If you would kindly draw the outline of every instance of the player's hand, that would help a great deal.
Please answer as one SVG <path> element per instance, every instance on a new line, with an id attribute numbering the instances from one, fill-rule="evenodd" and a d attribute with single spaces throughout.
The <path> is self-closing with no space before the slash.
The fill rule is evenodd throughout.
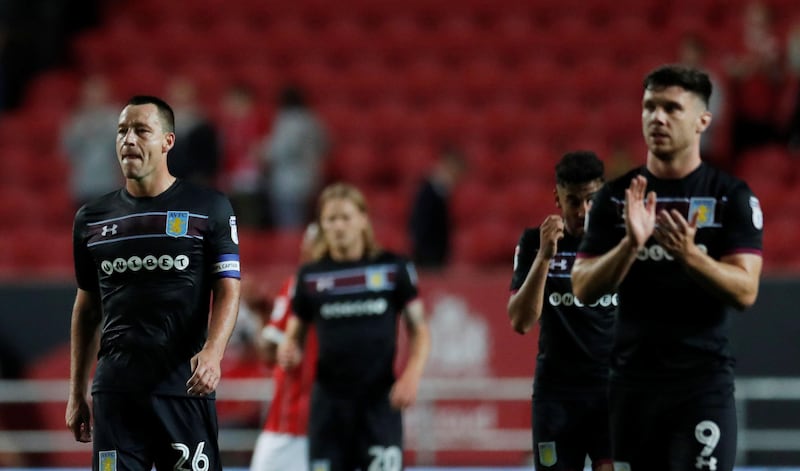
<path id="1" fill-rule="evenodd" d="M 91 442 L 92 438 L 91 415 L 90 408 L 87 400 L 83 398 L 78 398 L 70 397 L 68 401 L 65 415 L 66 427 L 72 431 L 74 436 L 77 441 L 86 443 Z"/>
<path id="2" fill-rule="evenodd" d="M 395 409 L 402 410 L 414 404 L 416 401 L 418 386 L 418 379 L 410 377 L 409 375 L 402 375 L 393 385 L 389 395 L 390 403 Z"/>
<path id="3" fill-rule="evenodd" d="M 294 340 L 286 339 L 279 344 L 277 352 L 277 361 L 280 367 L 288 371 L 298 366 L 302 362 L 303 354 L 302 350 Z"/>
<path id="4" fill-rule="evenodd" d="M 656 219 L 656 227 L 653 234 L 656 241 L 671 255 L 679 260 L 683 260 L 694 245 L 695 236 L 697 231 L 696 224 L 697 212 L 690 223 L 677 211 L 673 209 L 669 212 L 665 210 L 660 211 Z"/>
<path id="5" fill-rule="evenodd" d="M 627 234 L 638 247 L 642 247 L 653 233 L 655 224 L 656 193 L 651 191 L 645 195 L 647 181 L 645 177 L 641 175 L 637 175 L 631 182 L 629 187 L 625 192 L 625 197 L 624 216 Z"/>
<path id="6" fill-rule="evenodd" d="M 206 396 L 214 391 L 218 385 L 221 377 L 221 358 L 210 350 L 204 349 L 190 359 L 192 374 L 186 384 L 188 394 L 194 396 Z"/>
<path id="7" fill-rule="evenodd" d="M 557 251 L 557 242 L 564 237 L 564 227 L 565 229 L 563 218 L 559 215 L 548 215 L 540 226 L 540 245 L 539 252 L 541 256 L 547 259 L 550 259 L 554 257 Z"/>

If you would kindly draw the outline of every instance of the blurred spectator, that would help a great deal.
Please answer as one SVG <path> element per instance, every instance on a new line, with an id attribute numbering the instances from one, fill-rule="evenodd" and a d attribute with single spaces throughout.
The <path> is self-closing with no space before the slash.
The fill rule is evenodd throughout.
<path id="1" fill-rule="evenodd" d="M 411 209 L 411 215 L 408 228 L 412 245 L 412 257 L 417 266 L 421 268 L 442 268 L 448 261 L 451 246 L 451 222 L 449 206 L 449 199 L 454 188 L 466 171 L 466 162 L 461 150 L 448 146 L 442 150 L 432 172 L 421 183 L 419 189 L 414 198 Z"/>
<path id="2" fill-rule="evenodd" d="M 767 145 L 776 141 L 779 133 L 779 124 L 776 118 L 776 110 L 780 109 L 780 101 L 783 93 L 784 77 L 780 56 L 780 42 L 774 30 L 770 8 L 760 1 L 753 1 L 746 6 L 743 12 L 741 34 L 738 54 L 728 60 L 727 71 L 730 77 L 732 114 L 732 142 L 734 155 L 738 155 L 749 148 Z"/>
<path id="3" fill-rule="evenodd" d="M 247 85 L 235 84 L 228 88 L 223 100 L 219 126 L 220 136 L 222 143 L 222 171 L 220 177 L 220 189 L 226 192 L 234 208 L 239 225 L 247 227 L 258 227 L 266 222 L 266 212 L 263 207 L 260 189 L 261 167 L 258 157 L 258 146 L 267 129 L 267 118 L 256 106 L 253 92 Z"/>
<path id="4" fill-rule="evenodd" d="M 219 169 L 220 159 L 220 153 L 216 129 L 204 114 L 197 102 L 196 89 L 191 80 L 185 77 L 176 77 L 168 84 L 167 95 L 167 100 L 171 105 L 175 114 L 175 133 L 178 137 L 173 148 L 169 153 L 168 163 L 170 172 L 174 176 L 207 186 L 214 186 Z"/>
<path id="5" fill-rule="evenodd" d="M 788 142 L 791 149 L 800 151 L 800 13 L 791 25 L 787 34 L 786 49 L 787 69 L 791 83 L 790 97 L 793 97 L 793 104 L 789 120 L 786 131 Z"/>
<path id="6" fill-rule="evenodd" d="M 65 123 L 61 135 L 62 150 L 69 160 L 71 169 L 70 184 L 72 198 L 77 208 L 93 198 L 118 189 L 124 183 L 115 152 L 116 125 L 118 118 L 118 106 L 111 102 L 107 80 L 101 76 L 92 76 L 86 78 L 82 85 L 80 103 Z"/>
<path id="7" fill-rule="evenodd" d="M 328 141 L 325 129 L 314 111 L 308 107 L 305 96 L 299 88 L 290 85 L 283 88 L 279 97 L 279 108 L 266 144 L 266 187 L 270 203 L 272 223 L 276 228 L 300 228 L 309 220 L 311 199 L 319 188 L 323 175 L 323 161 L 328 149 Z"/>
<path id="8" fill-rule="evenodd" d="M 728 149 L 723 140 L 729 138 L 728 133 L 724 132 L 726 124 L 724 103 L 726 96 L 726 87 L 716 68 L 708 60 L 706 45 L 700 36 L 693 34 L 686 34 L 681 39 L 678 52 L 678 62 L 687 66 L 703 70 L 708 74 L 712 82 L 713 90 L 709 103 L 709 109 L 713 117 L 712 123 L 701 138 L 701 152 L 705 159 L 716 163 L 721 166 L 726 167 L 729 162 Z"/>

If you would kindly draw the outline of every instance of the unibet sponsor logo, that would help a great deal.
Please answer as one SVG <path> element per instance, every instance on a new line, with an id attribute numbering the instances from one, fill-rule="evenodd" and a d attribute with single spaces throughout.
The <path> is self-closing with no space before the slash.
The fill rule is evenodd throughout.
<path id="1" fill-rule="evenodd" d="M 386 312 L 388 305 L 387 301 L 382 298 L 358 301 L 346 302 L 325 303 L 321 307 L 321 316 L 326 319 L 348 317 L 376 315 L 381 315 Z"/>
<path id="2" fill-rule="evenodd" d="M 115 272 L 119 273 L 123 273 L 128 271 L 137 272 L 143 269 L 146 271 L 152 271 L 158 269 L 166 271 L 174 269 L 181 271 L 185 270 L 189 265 L 189 259 L 187 255 L 180 255 L 173 257 L 169 255 L 162 255 L 158 257 L 152 255 L 148 255 L 143 258 L 136 256 L 132 256 L 128 258 L 117 258 L 113 260 L 103 260 L 100 264 L 100 268 L 105 274 L 110 275 Z"/>
<path id="3" fill-rule="evenodd" d="M 637 254 L 637 259 L 641 261 L 674 261 L 674 257 L 668 253 L 665 248 L 657 244 L 647 247 L 642 247 Z M 707 247 L 703 244 L 698 244 L 698 248 L 704 253 L 707 253 Z"/>
<path id="4" fill-rule="evenodd" d="M 585 307 L 584 303 L 579 300 L 573 293 L 560 293 L 554 292 L 549 295 L 548 301 L 551 306 L 568 306 Z M 604 307 L 617 306 L 619 305 L 618 294 L 606 294 L 593 303 L 588 306 L 590 307 Z"/>

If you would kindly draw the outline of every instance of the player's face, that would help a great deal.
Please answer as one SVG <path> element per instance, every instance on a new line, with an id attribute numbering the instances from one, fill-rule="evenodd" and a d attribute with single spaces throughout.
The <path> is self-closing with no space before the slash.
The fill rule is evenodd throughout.
<path id="1" fill-rule="evenodd" d="M 156 105 L 152 104 L 129 105 L 124 108 L 120 115 L 117 134 L 117 155 L 125 178 L 136 180 L 144 179 L 155 171 L 166 170 L 166 154 L 174 142 L 174 133 L 164 133 Z"/>
<path id="2" fill-rule="evenodd" d="M 710 123 L 711 116 L 698 96 L 678 86 L 671 86 L 659 89 L 647 89 L 644 93 L 642 105 L 642 123 L 644 137 L 649 150 L 656 157 L 662 160 L 670 160 L 693 146 L 698 145 L 701 134 Z"/>
<path id="3" fill-rule="evenodd" d="M 329 246 L 340 251 L 350 251 L 364 243 L 364 234 L 367 222 L 366 216 L 351 200 L 344 198 L 334 198 L 325 202 L 320 212 L 320 223 L 325 239 Z"/>
<path id="4" fill-rule="evenodd" d="M 587 183 L 579 184 L 575 184 L 557 185 L 556 190 L 557 204 L 561 209 L 567 232 L 576 237 L 582 237 L 584 232 L 584 224 L 586 216 L 591 206 L 592 199 L 602 185 L 602 181 L 598 179 Z"/>

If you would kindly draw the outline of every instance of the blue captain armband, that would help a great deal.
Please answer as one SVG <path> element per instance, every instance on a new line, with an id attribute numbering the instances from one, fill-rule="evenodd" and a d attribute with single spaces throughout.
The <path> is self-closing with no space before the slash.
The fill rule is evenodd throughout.
<path id="1" fill-rule="evenodd" d="M 240 262 L 238 254 L 222 254 L 212 267 L 212 273 L 218 278 L 240 278 Z"/>

